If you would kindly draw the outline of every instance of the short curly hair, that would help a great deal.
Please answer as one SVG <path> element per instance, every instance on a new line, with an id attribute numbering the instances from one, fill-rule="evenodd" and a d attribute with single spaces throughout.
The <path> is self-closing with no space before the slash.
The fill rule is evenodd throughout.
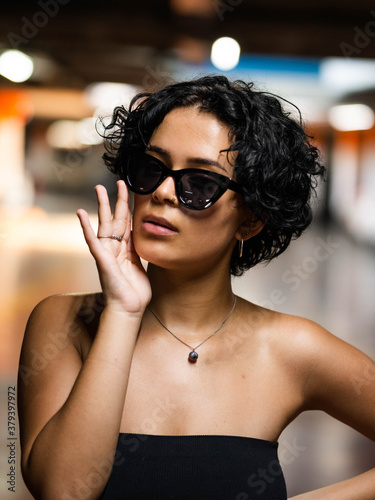
<path id="1" fill-rule="evenodd" d="M 225 76 L 207 76 L 190 81 L 171 84 L 153 93 L 145 92 L 137 95 L 132 99 L 128 111 L 122 106 L 115 108 L 111 121 L 105 128 L 104 133 L 106 152 L 103 156 L 104 161 L 111 172 L 122 178 L 128 155 L 135 149 L 145 149 L 154 131 L 172 109 L 186 107 L 197 107 L 200 111 L 210 113 L 229 127 L 233 141 L 228 151 L 235 151 L 234 177 L 243 189 L 242 195 L 245 204 L 258 219 L 266 223 L 261 232 L 244 243 L 243 253 L 240 258 L 236 247 L 231 257 L 230 270 L 232 275 L 239 276 L 246 270 L 261 262 L 267 262 L 284 252 L 293 238 L 298 238 L 312 220 L 311 198 L 320 177 L 324 175 L 325 169 L 319 160 L 319 152 L 301 126 L 284 110 L 277 96 L 266 92 L 253 90 L 253 84 L 238 80 L 230 82 Z"/>

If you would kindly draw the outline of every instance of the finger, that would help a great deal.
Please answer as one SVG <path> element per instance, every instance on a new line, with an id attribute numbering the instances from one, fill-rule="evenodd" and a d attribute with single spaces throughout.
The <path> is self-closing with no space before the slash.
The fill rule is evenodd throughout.
<path id="1" fill-rule="evenodd" d="M 129 210 L 128 199 L 128 193 L 127 188 L 124 181 L 120 180 L 117 183 L 117 200 L 115 208 L 114 216 L 114 220 L 125 220 L 127 216 L 128 208 Z"/>
<path id="2" fill-rule="evenodd" d="M 78 209 L 77 213 L 83 232 L 85 240 L 88 246 L 90 251 L 95 258 L 97 258 L 101 250 L 101 245 L 91 225 L 88 214 L 84 209 Z"/>
<path id="3" fill-rule="evenodd" d="M 130 233 L 130 228 L 129 223 L 131 223 L 131 218 L 129 202 L 129 197 L 127 188 L 123 180 L 117 181 L 117 186 L 118 192 L 114 215 L 112 222 L 113 233 L 124 237 L 124 239 L 128 240 Z"/>
<path id="4" fill-rule="evenodd" d="M 105 187 L 98 184 L 95 188 L 98 204 L 98 236 L 110 236 L 112 233 L 112 218 L 111 209 L 108 196 L 107 191 Z"/>

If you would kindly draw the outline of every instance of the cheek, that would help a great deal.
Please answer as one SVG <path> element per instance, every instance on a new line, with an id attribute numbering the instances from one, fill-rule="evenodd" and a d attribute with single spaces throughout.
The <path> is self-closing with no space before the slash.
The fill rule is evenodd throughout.
<path id="1" fill-rule="evenodd" d="M 210 209 L 205 210 L 201 212 L 196 213 L 191 217 L 189 226 L 191 231 L 194 231 L 196 239 L 203 242 L 209 240 L 220 245 L 224 242 L 232 241 L 240 224 L 240 211 L 234 206 L 232 202 L 227 203 L 229 204 L 215 205 Z"/>
<path id="2" fill-rule="evenodd" d="M 150 195 L 143 195 L 133 194 L 132 215 L 134 223 L 140 220 L 141 216 L 142 209 L 144 205 L 148 200 Z"/>
<path id="3" fill-rule="evenodd" d="M 132 237 L 135 247 L 137 247 L 138 235 L 139 235 L 142 223 L 142 213 L 144 213 L 144 210 L 142 210 L 143 201 L 146 196 L 134 195 L 132 211 Z"/>

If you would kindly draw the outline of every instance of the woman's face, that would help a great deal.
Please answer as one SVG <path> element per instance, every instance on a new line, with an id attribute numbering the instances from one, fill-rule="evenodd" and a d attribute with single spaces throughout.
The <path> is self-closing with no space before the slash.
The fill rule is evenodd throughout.
<path id="1" fill-rule="evenodd" d="M 176 196 L 174 178 L 168 177 L 151 195 L 134 195 L 133 239 L 136 251 L 145 260 L 158 266 L 170 269 L 190 269 L 210 266 L 225 262 L 228 266 L 231 254 L 236 243 L 246 229 L 241 226 L 247 219 L 240 195 L 230 190 L 226 191 L 216 203 L 204 210 L 196 211 L 185 208 L 179 202 Z M 221 152 L 231 145 L 229 127 L 210 114 L 201 112 L 196 107 L 173 109 L 154 132 L 149 142 L 147 153 L 161 160 L 169 169 L 176 170 L 190 168 L 209 170 L 233 178 L 233 166 L 228 162 L 226 152 Z"/>

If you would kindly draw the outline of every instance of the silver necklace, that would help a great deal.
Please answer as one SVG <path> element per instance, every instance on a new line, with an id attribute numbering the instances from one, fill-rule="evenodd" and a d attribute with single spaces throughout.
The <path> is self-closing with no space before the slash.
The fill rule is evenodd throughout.
<path id="1" fill-rule="evenodd" d="M 153 315 L 160 324 L 166 330 L 175 338 L 190 349 L 191 351 L 188 356 L 188 361 L 195 363 L 198 358 L 198 354 L 196 350 L 219 331 L 232 314 L 236 306 L 236 296 L 234 296 L 234 302 L 231 310 L 227 316 L 221 324 L 218 329 L 211 334 L 202 342 L 195 347 L 191 346 L 182 340 L 175 334 L 167 328 L 154 312 L 153 312 L 149 306 L 148 308 Z"/>

